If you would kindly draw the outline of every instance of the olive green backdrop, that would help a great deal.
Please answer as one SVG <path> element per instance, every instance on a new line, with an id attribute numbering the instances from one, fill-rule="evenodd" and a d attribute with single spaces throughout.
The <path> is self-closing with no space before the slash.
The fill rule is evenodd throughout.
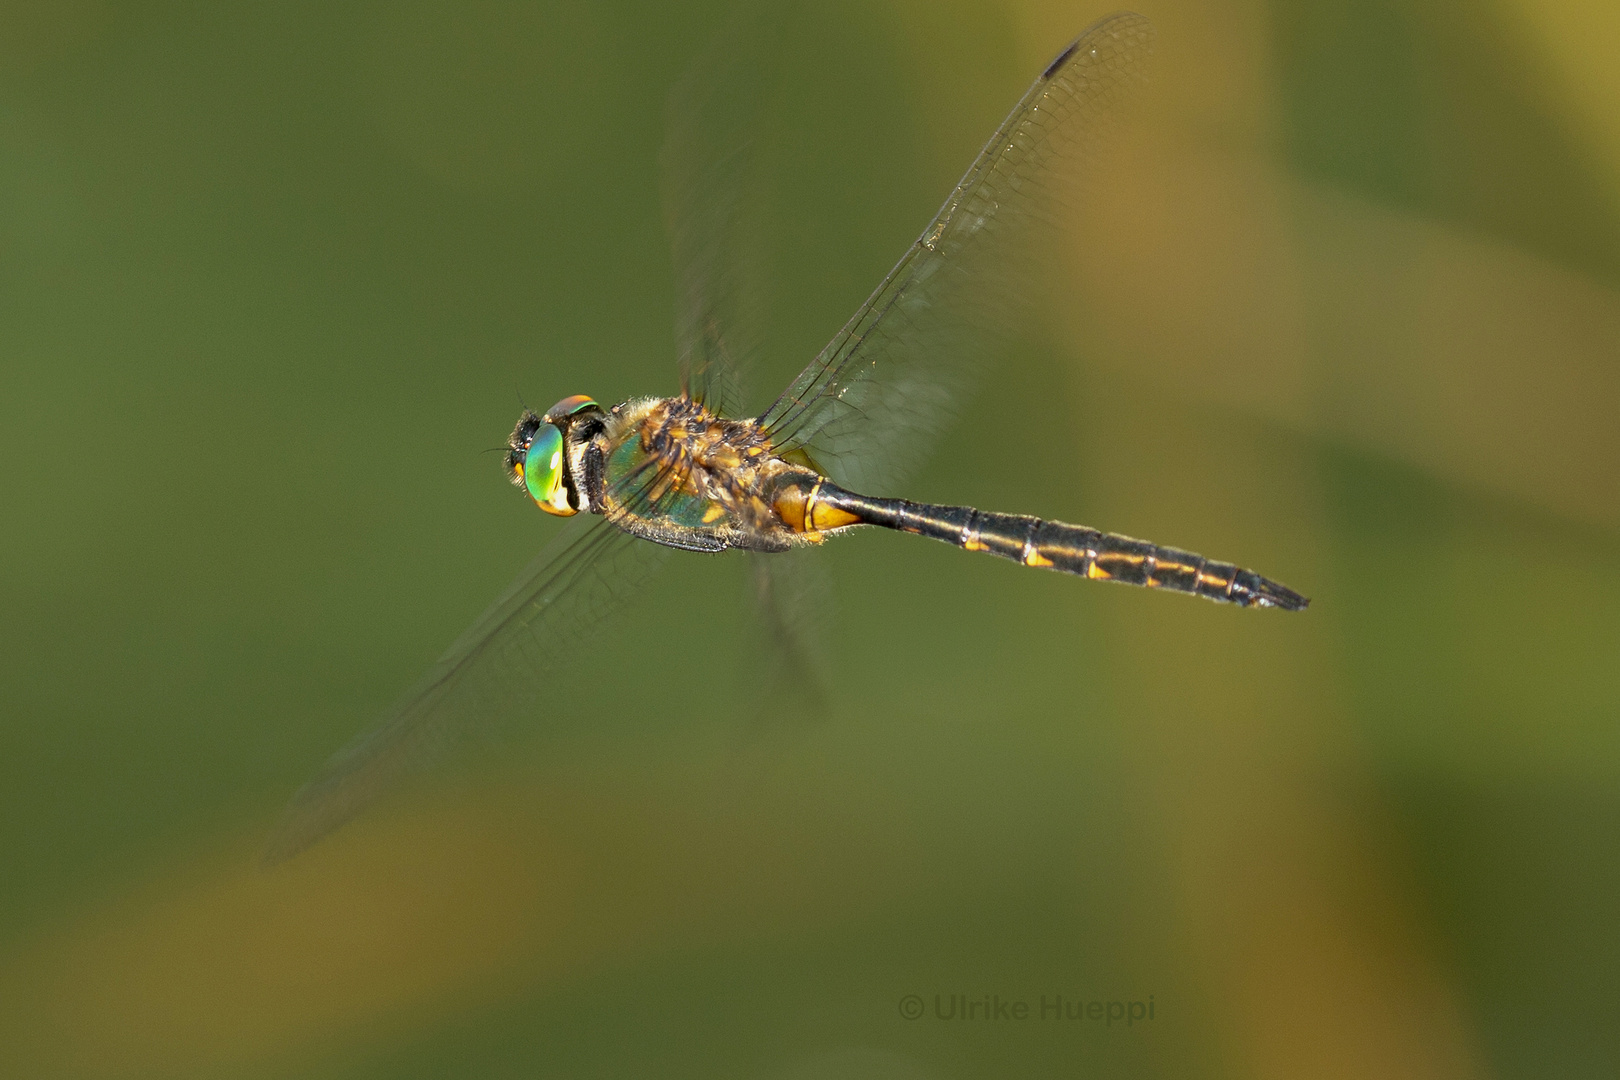
<path id="1" fill-rule="evenodd" d="M 1314 597 L 1305 615 L 1244 611 L 1036 573 L 897 535 L 860 535 L 831 544 L 834 701 L 814 718 L 759 677 L 742 559 L 679 557 L 582 667 L 536 688 L 532 727 L 459 758 L 293 863 L 263 872 L 255 857 L 288 794 L 416 677 L 558 528 L 504 483 L 496 454 L 521 404 L 673 392 L 673 279 L 661 222 L 658 163 L 666 92 L 724 23 L 727 5 L 429 0 L 232 5 L 75 0 L 0 5 L 0 982 L 0 1075 L 26 1077 L 1036 1077 L 1613 1076 L 1620 1067 L 1620 571 L 1620 88 L 1611 69 L 1620 21 L 1604 9 L 1521 1 L 1144 4 L 1161 31 L 1153 90 L 1076 226 L 1061 301 L 996 372 L 909 496 L 1082 522 L 1242 561 Z M 770 322 L 754 400 L 784 384 L 878 282 L 1036 71 L 1103 7 L 1036 0 L 805 4 L 788 16 L 760 109 L 755 225 Z"/>

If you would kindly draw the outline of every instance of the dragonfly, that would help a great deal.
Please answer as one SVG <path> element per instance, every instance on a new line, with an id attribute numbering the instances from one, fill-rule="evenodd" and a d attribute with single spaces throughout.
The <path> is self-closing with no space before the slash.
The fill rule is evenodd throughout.
<path id="1" fill-rule="evenodd" d="M 762 568 L 763 596 L 790 649 L 797 615 L 770 585 L 777 560 L 855 529 L 875 526 L 1082 578 L 1175 591 L 1243 607 L 1304 610 L 1307 598 L 1248 569 L 1175 548 L 1063 522 L 877 494 L 918 464 L 950 418 L 971 375 L 1030 308 L 1039 261 L 1026 256 L 1055 223 L 1064 201 L 1109 133 L 1119 106 L 1143 80 L 1154 36 L 1146 18 L 1128 13 L 1106 18 L 1081 34 L 1046 67 L 983 148 L 929 225 L 857 312 L 765 411 L 751 417 L 729 416 L 737 380 L 731 316 L 739 308 L 709 236 L 732 210 L 724 185 L 735 169 L 665 160 L 666 169 L 685 176 L 673 198 L 671 232 L 679 279 L 680 393 L 634 398 L 605 407 L 587 395 L 568 396 L 540 415 L 525 408 L 504 451 L 506 475 L 541 511 L 573 520 L 377 725 L 342 750 L 294 798 L 265 857 L 273 862 L 297 853 L 339 826 L 487 713 L 545 699 L 544 689 L 570 677 L 570 659 L 611 611 L 640 589 L 670 552 L 750 551 Z"/>

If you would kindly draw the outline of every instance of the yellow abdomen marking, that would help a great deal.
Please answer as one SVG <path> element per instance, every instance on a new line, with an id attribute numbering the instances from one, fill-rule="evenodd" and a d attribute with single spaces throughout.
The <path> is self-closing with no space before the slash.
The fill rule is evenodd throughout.
<path id="1" fill-rule="evenodd" d="M 812 529 L 819 531 L 824 531 L 858 523 L 859 519 L 849 512 L 822 504 L 813 506 L 810 523 Z"/>
<path id="2" fill-rule="evenodd" d="M 844 510 L 821 503 L 818 498 L 825 478 L 818 478 L 808 492 L 796 484 L 790 484 L 777 493 L 772 506 L 778 517 L 793 531 L 808 534 L 842 527 L 859 523 L 859 518 Z"/>

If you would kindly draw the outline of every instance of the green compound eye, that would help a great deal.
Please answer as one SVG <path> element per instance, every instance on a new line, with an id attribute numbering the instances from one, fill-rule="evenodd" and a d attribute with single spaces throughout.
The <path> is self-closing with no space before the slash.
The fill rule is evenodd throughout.
<path id="1" fill-rule="evenodd" d="M 563 483 L 563 435 L 557 427 L 550 423 L 541 423 L 527 449 L 523 466 L 523 478 L 526 489 L 541 509 L 560 516 L 570 516 L 577 512 L 569 503 L 566 489 Z"/>

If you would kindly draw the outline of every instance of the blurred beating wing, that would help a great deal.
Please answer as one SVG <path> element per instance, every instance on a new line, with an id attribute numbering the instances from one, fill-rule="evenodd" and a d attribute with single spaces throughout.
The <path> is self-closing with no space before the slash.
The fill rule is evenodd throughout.
<path id="1" fill-rule="evenodd" d="M 1028 319 L 1045 279 L 1040 246 L 1056 228 L 1062 206 L 1077 196 L 1076 186 L 1110 126 L 1118 104 L 1143 80 L 1154 36 L 1146 18 L 1127 12 L 1104 19 L 1085 32 L 1043 72 L 975 160 L 931 224 L 864 305 L 760 419 L 781 452 L 801 448 L 836 481 L 857 490 L 882 494 L 925 459 L 977 370 Z"/>
<path id="2" fill-rule="evenodd" d="M 597 515 L 582 515 L 569 521 L 528 567 L 398 703 L 384 722 L 347 745 L 294 797 L 263 857 L 268 864 L 289 858 L 347 822 L 400 779 L 435 760 L 473 726 L 483 726 L 520 711 L 539 713 L 546 707 L 543 692 L 550 682 L 572 692 L 567 664 L 621 600 L 638 590 L 661 564 L 668 549 L 634 538 Z"/>
<path id="3" fill-rule="evenodd" d="M 677 281 L 676 334 L 683 390 L 718 413 L 737 416 L 743 404 L 745 376 L 762 344 L 765 300 L 763 259 L 756 248 L 762 229 L 751 227 L 749 194 L 758 190 L 753 167 L 763 101 L 773 81 L 776 46 L 783 34 L 786 14 L 777 4 L 739 8 L 670 93 L 661 161 L 664 214 Z M 759 698 L 776 703 L 786 694 L 809 711 L 819 711 L 826 675 L 824 649 L 831 590 L 814 551 L 750 556 L 754 601 L 765 654 Z"/>
<path id="4" fill-rule="evenodd" d="M 757 698 L 762 702 L 761 717 L 772 718 L 791 714 L 820 715 L 827 704 L 831 686 L 829 660 L 824 644 L 833 619 L 833 594 L 829 570 L 822 552 L 810 547 L 779 553 L 750 552 L 752 590 L 758 622 L 756 640 L 765 652 L 758 672 Z"/>
<path id="5" fill-rule="evenodd" d="M 775 5 L 759 5 L 736 12 L 672 90 L 666 108 L 665 139 L 661 155 L 662 200 L 677 282 L 676 336 L 683 391 L 721 415 L 737 415 L 742 406 L 741 376 L 760 347 L 763 301 L 761 259 L 751 243 L 760 230 L 746 228 L 754 143 L 758 136 L 759 113 L 782 20 Z"/>

